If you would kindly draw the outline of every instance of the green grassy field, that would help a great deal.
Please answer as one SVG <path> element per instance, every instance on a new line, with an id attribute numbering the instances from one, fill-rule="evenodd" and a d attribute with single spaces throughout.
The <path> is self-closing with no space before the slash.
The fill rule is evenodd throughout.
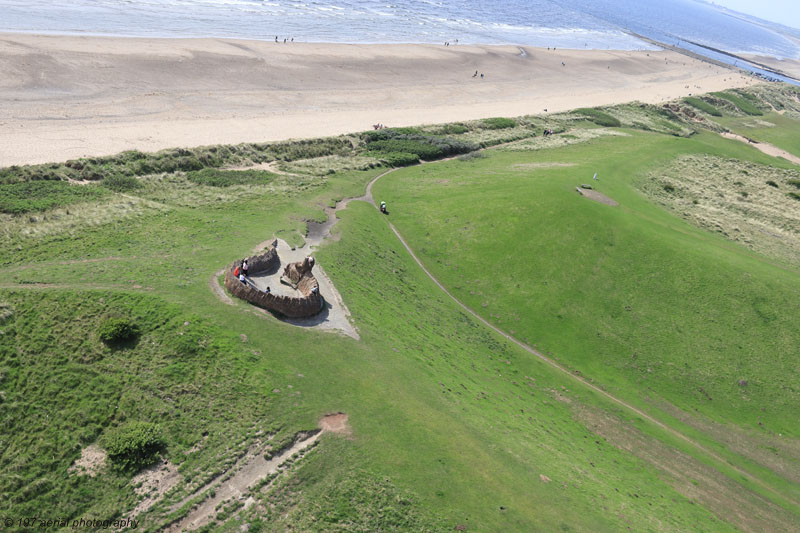
<path id="1" fill-rule="evenodd" d="M 750 117 L 724 117 L 716 119 L 722 124 L 735 132 L 758 141 L 770 143 L 790 153 L 800 157 L 800 121 L 789 116 L 771 113 L 757 119 Z"/>
<path id="2" fill-rule="evenodd" d="M 177 467 L 181 480 L 139 516 L 146 530 L 156 531 L 189 511 L 182 503 L 196 488 L 232 469 L 242 454 L 267 436 L 276 451 L 328 413 L 347 412 L 352 435 L 324 434 L 316 447 L 243 501 L 227 503 L 204 530 L 248 531 L 619 531 L 789 531 L 800 525 L 800 437 L 794 414 L 799 411 L 795 322 L 800 313 L 800 273 L 793 264 L 762 255 L 686 221 L 645 194 L 653 172 L 688 154 L 741 159 L 787 169 L 794 167 L 706 131 L 682 138 L 691 125 L 651 108 L 629 105 L 592 114 L 628 128 L 599 129 L 581 114 L 432 126 L 400 133 L 396 143 L 435 156 L 476 144 L 501 146 L 468 156 L 395 170 L 379 179 L 372 192 L 390 203 L 388 219 L 364 202 L 351 202 L 333 230 L 337 237 L 314 254 L 351 311 L 361 340 L 286 324 L 241 302 L 226 304 L 211 291 L 217 272 L 275 234 L 301 245 L 307 220 L 323 220 L 322 207 L 363 194 L 367 182 L 387 170 L 370 155 L 369 139 L 175 153 L 194 170 L 137 175 L 134 166 L 174 168 L 171 152 L 93 160 L 87 168 L 137 180 L 133 188 L 103 190 L 98 200 L 64 194 L 50 207 L 4 218 L 0 242 L 0 357 L 0 518 L 129 518 L 139 499 L 132 472 L 107 466 L 94 478 L 70 470 L 83 449 L 130 422 L 156 423 L 163 435 L 162 458 Z M 428 269 L 458 298 L 486 320 L 560 364 L 559 369 L 495 332 L 458 305 L 418 267 L 386 222 L 394 223 Z M 111 316 L 137 324 L 139 336 L 118 346 L 101 340 L 97 330 Z M 242 174 L 215 170 L 216 158 L 275 165 Z M 574 187 L 586 182 L 621 204 L 614 208 L 578 196 Z M 57 169 L 45 166 L 1 173 L 8 184 Z M 558 135 L 537 137 L 549 120 Z"/>

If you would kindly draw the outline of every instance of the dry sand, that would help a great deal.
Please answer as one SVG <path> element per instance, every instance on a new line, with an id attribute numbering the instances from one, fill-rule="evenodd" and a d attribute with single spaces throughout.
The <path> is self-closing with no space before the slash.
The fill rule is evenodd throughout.
<path id="1" fill-rule="evenodd" d="M 112 154 L 127 149 L 154 150 L 170 147 L 323 136 L 367 130 L 375 123 L 398 126 L 550 112 L 636 100 L 655 103 L 681 96 L 753 83 L 738 73 L 671 52 L 556 50 L 509 46 L 368 45 L 293 44 L 225 39 L 148 39 L 0 34 L 0 166 L 65 160 L 69 158 Z M 485 79 L 471 77 L 476 70 L 485 74 Z"/>

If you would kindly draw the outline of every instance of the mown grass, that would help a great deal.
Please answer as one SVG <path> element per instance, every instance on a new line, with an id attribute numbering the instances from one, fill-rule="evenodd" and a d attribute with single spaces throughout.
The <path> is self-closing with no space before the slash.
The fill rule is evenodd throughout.
<path id="1" fill-rule="evenodd" d="M 738 134 L 757 141 L 769 143 L 800 157 L 800 121 L 789 116 L 776 113 L 770 113 L 762 117 L 755 119 L 748 117 L 724 117 L 716 120 L 721 124 Z"/>
<path id="2" fill-rule="evenodd" d="M 636 404 L 674 423 L 669 405 L 720 424 L 735 425 L 757 434 L 797 442 L 798 435 L 791 416 L 800 400 L 791 381 L 794 346 L 800 341 L 792 325 L 800 292 L 798 271 L 763 259 L 743 249 L 691 227 L 640 198 L 634 185 L 648 168 L 655 169 L 680 153 L 738 154 L 737 148 L 707 134 L 691 141 L 648 135 L 607 139 L 546 152 L 495 154 L 467 165 L 449 163 L 405 169 L 378 183 L 374 192 L 393 204 L 392 219 L 426 264 L 460 298 L 489 321 L 536 346 L 569 368 Z M 759 446 L 752 442 L 747 453 L 729 459 L 796 495 L 779 472 L 763 468 L 763 458 L 753 459 Z M 601 179 L 595 186 L 622 204 L 617 209 L 576 196 L 573 188 L 596 173 Z M 524 173 L 514 167 L 527 161 L 543 165 Z M 468 198 L 481 198 L 481 209 L 464 209 Z M 766 156 L 748 154 L 761 162 L 775 162 Z M 785 457 L 788 464 L 797 460 L 790 451 Z M 549 167 L 544 162 L 577 165 Z"/>

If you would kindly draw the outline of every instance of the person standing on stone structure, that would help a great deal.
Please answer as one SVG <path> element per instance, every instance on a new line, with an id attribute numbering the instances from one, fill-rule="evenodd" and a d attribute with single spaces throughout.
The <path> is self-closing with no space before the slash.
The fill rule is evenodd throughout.
<path id="1" fill-rule="evenodd" d="M 246 259 L 244 259 L 242 265 L 242 273 L 246 276 L 248 276 L 248 264 Z"/>

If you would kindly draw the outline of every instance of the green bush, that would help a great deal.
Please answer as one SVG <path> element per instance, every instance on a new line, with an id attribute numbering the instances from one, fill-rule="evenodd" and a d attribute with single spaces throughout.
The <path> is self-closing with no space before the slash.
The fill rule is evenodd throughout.
<path id="1" fill-rule="evenodd" d="M 116 175 L 106 177 L 102 181 L 102 185 L 107 188 L 116 192 L 127 192 L 141 187 L 140 182 L 134 176 Z"/>
<path id="2" fill-rule="evenodd" d="M 768 185 L 775 188 L 779 188 L 779 186 L 776 182 L 772 180 L 769 180 L 765 183 Z"/>
<path id="3" fill-rule="evenodd" d="M 701 111 L 710 115 L 719 117 L 723 115 L 718 109 L 709 103 L 699 98 L 691 97 L 687 97 L 683 99 L 685 103 Z"/>
<path id="4" fill-rule="evenodd" d="M 98 329 L 98 336 L 100 340 L 107 344 L 118 344 L 133 340 L 139 335 L 139 329 L 137 324 L 128 319 L 120 317 L 107 317 L 100 325 Z"/>
<path id="5" fill-rule="evenodd" d="M 254 184 L 259 185 L 268 184 L 275 178 L 275 174 L 267 171 L 259 170 L 222 170 L 210 168 L 186 173 L 187 179 L 195 184 L 216 187 L 228 187 L 234 185 Z"/>
<path id="6" fill-rule="evenodd" d="M 794 192 L 789 192 L 788 195 L 792 199 L 800 201 L 800 193 Z"/>
<path id="7" fill-rule="evenodd" d="M 419 163 L 419 158 L 416 154 L 405 152 L 367 152 L 365 155 L 371 156 L 377 158 L 384 164 L 391 167 L 400 167 L 413 165 Z"/>
<path id="8" fill-rule="evenodd" d="M 517 126 L 517 122 L 513 119 L 501 117 L 495 117 L 493 118 L 489 118 L 482 120 L 480 126 L 484 129 L 488 129 L 492 130 L 501 129 L 512 128 Z"/>
<path id="9" fill-rule="evenodd" d="M 164 448 L 165 443 L 161 429 L 158 425 L 146 422 L 133 421 L 111 429 L 101 438 L 101 445 L 106 451 L 113 465 L 123 471 L 137 471 L 158 461 L 159 457 L 159 451 Z"/>
<path id="10" fill-rule="evenodd" d="M 789 179 L 786 183 L 794 187 L 800 189 L 800 180 L 796 179 Z"/>
<path id="11" fill-rule="evenodd" d="M 364 137 L 367 142 L 366 147 L 367 151 L 378 153 L 371 155 L 382 159 L 385 154 L 394 153 L 412 154 L 423 160 L 432 160 L 447 156 L 470 152 L 478 149 L 476 145 L 451 138 L 417 134 L 404 134 L 392 129 L 365 132 Z"/>
<path id="12" fill-rule="evenodd" d="M 93 185 L 73 185 L 60 181 L 27 181 L 29 182 L 6 183 L 0 184 L 0 212 L 11 214 L 18 214 L 35 211 L 41 211 L 57 207 L 67 206 L 76 203 L 94 200 L 104 196 L 105 191 Z"/>
<path id="13" fill-rule="evenodd" d="M 592 108 L 581 108 L 575 110 L 574 113 L 585 116 L 592 122 L 600 126 L 607 127 L 620 127 L 621 125 L 620 121 L 616 118 L 600 110 Z"/>
<path id="14" fill-rule="evenodd" d="M 462 124 L 458 123 L 452 124 L 446 124 L 432 131 L 435 135 L 457 135 L 466 133 L 470 130 L 468 127 Z"/>
<path id="15" fill-rule="evenodd" d="M 740 96 L 740 95 L 728 92 L 713 92 L 712 94 L 731 103 L 736 107 L 747 115 L 758 116 L 763 115 L 763 112 L 750 102 Z"/>
<path id="16" fill-rule="evenodd" d="M 370 151 L 384 153 L 406 153 L 415 154 L 419 158 L 425 160 L 431 160 L 439 158 L 445 155 L 443 151 L 432 144 L 420 141 L 407 139 L 388 139 L 370 142 L 367 146 Z"/>

